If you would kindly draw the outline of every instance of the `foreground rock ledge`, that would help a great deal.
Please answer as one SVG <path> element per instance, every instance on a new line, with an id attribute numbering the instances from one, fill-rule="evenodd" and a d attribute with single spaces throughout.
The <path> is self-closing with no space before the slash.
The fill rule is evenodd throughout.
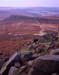
<path id="1" fill-rule="evenodd" d="M 45 56 L 41 56 L 35 60 L 35 62 L 32 68 L 32 71 L 29 72 L 32 72 L 28 74 L 33 75 L 52 75 L 53 73 L 57 73 L 59 75 L 59 55 L 43 55 Z"/>

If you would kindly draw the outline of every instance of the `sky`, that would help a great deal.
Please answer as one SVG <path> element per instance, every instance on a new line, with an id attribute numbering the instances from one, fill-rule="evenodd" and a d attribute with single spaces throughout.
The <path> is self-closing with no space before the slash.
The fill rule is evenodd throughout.
<path id="1" fill-rule="evenodd" d="M 59 0 L 0 0 L 0 7 L 17 7 L 21 8 L 30 7 L 59 7 Z"/>

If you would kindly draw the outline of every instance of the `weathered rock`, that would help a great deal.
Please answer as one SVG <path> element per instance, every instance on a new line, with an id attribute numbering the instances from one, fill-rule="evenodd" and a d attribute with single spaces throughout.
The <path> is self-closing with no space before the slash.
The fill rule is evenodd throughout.
<path id="1" fill-rule="evenodd" d="M 14 66 L 12 66 L 9 71 L 8 75 L 13 75 L 14 73 L 18 68 L 17 68 Z"/>
<path id="2" fill-rule="evenodd" d="M 58 49 L 54 49 L 50 51 L 50 55 L 59 55 L 59 47 Z"/>
<path id="3" fill-rule="evenodd" d="M 4 60 L 2 59 L 0 59 L 0 70 L 3 64 L 4 64 Z"/>
<path id="4" fill-rule="evenodd" d="M 27 66 L 23 66 L 20 68 L 16 71 L 15 71 L 13 75 L 26 75 Z"/>
<path id="5" fill-rule="evenodd" d="M 4 63 L 0 71 L 0 74 L 5 75 L 6 74 L 7 75 L 11 66 L 13 66 L 15 62 L 19 62 L 20 63 L 20 67 L 21 66 L 27 63 L 27 61 L 32 60 L 33 60 L 39 56 L 34 54 L 30 51 L 29 52 L 21 53 L 21 54 L 17 52 L 16 53 L 12 55 L 10 59 Z"/>
<path id="6" fill-rule="evenodd" d="M 0 74 L 5 75 L 6 74 L 7 75 L 8 72 L 10 68 L 15 62 L 17 60 L 18 62 L 18 58 L 16 57 L 18 57 L 18 53 L 16 52 L 15 54 L 11 56 L 9 60 L 4 63 L 0 71 Z M 17 58 L 17 59 L 16 60 L 16 58 Z"/>
<path id="7" fill-rule="evenodd" d="M 35 63 L 33 67 L 30 75 L 51 75 L 53 73 L 59 73 L 59 56 L 57 55 L 58 56 L 54 55 L 43 55 L 45 56 L 40 56 L 36 61 L 35 59 Z"/>
<path id="8" fill-rule="evenodd" d="M 38 57 L 39 56 L 31 51 L 26 51 L 26 52 L 21 54 L 21 59 L 24 60 L 29 61 L 34 59 Z"/>
<path id="9" fill-rule="evenodd" d="M 57 73 L 53 73 L 52 75 L 59 75 Z"/>

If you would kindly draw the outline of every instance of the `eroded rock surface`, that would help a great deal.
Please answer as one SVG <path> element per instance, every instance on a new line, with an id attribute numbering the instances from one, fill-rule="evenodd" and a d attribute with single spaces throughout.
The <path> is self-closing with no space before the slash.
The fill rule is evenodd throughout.
<path id="1" fill-rule="evenodd" d="M 57 55 L 43 55 L 45 56 L 40 56 L 36 61 L 35 59 L 35 64 L 34 65 L 31 73 L 29 74 L 32 75 L 50 75 L 54 73 L 59 73 L 59 56 Z"/>

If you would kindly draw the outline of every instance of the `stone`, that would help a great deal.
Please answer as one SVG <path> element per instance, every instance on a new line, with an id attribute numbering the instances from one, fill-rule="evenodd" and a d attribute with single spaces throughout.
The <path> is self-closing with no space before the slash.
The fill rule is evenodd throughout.
<path id="1" fill-rule="evenodd" d="M 34 65 L 33 64 L 33 69 L 31 73 L 31 75 L 51 75 L 53 73 L 59 73 L 59 56 L 57 55 L 58 56 L 54 55 L 43 55 L 45 56 L 41 56 L 36 59 Z"/>
<path id="2" fill-rule="evenodd" d="M 55 49 L 51 50 L 49 54 L 52 55 L 59 55 L 59 48 L 57 49 Z"/>
<path id="3" fill-rule="evenodd" d="M 13 75 L 14 73 L 18 68 L 17 68 L 14 66 L 12 66 L 9 71 L 8 75 Z"/>

